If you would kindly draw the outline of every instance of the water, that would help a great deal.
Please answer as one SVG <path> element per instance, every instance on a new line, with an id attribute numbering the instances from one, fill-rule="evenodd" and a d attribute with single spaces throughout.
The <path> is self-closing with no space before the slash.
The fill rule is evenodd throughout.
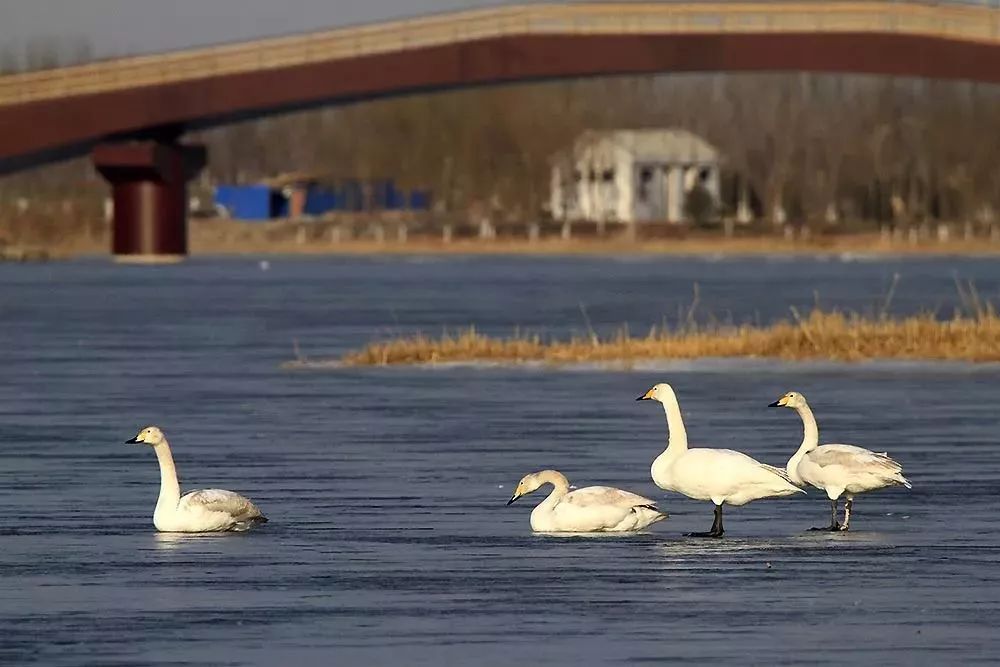
<path id="1" fill-rule="evenodd" d="M 682 362 L 622 371 L 471 368 L 348 370 L 320 373 L 282 371 L 295 339 L 307 355 L 333 355 L 375 337 L 473 324 L 504 334 L 518 326 L 551 333 L 630 326 L 635 330 L 685 315 L 695 281 L 700 290 L 699 316 L 769 320 L 813 303 L 873 308 L 898 271 L 902 276 L 890 308 L 898 312 L 955 308 L 954 276 L 974 280 L 985 297 L 1000 297 L 1000 263 L 957 259 L 879 261 L 612 259 L 273 259 L 265 272 L 254 259 L 197 260 L 175 267 L 128 267 L 93 261 L 0 267 L 0 663 L 49 665 L 612 664 L 691 659 L 758 664 L 897 664 L 993 662 L 1000 643 L 994 628 L 1000 607 L 1000 539 L 996 530 L 1000 468 L 996 431 L 999 367 L 917 364 L 780 364 L 736 361 Z M 846 441 L 889 452 L 903 462 L 914 490 L 888 490 L 857 500 L 852 533 L 834 536 L 803 531 L 828 519 L 822 496 L 761 502 L 727 511 L 724 541 L 684 539 L 681 532 L 708 529 L 712 507 L 655 489 L 647 466 L 664 445 L 665 425 L 659 406 L 632 400 L 655 382 L 666 380 L 677 388 L 693 443 L 738 448 L 768 462 L 783 463 L 802 437 L 795 413 L 763 407 L 791 388 L 810 397 L 826 441 Z M 656 497 L 672 516 L 642 536 L 557 539 L 530 535 L 527 515 L 540 494 L 503 506 L 521 475 L 547 466 L 560 469 L 576 484 L 611 484 Z M 250 535 L 158 536 L 150 523 L 159 479 L 152 451 L 122 443 L 149 422 L 166 429 L 186 488 L 217 486 L 247 493 L 272 519 Z"/>

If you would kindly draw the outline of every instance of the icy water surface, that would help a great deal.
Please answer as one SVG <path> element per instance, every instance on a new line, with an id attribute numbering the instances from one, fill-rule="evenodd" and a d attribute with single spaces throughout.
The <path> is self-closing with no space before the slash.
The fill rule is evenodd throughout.
<path id="1" fill-rule="evenodd" d="M 518 326 L 555 333 L 594 328 L 647 327 L 683 313 L 698 282 L 701 312 L 737 320 L 772 319 L 814 302 L 863 309 L 875 305 L 897 271 L 902 276 L 891 307 L 898 312 L 955 308 L 954 275 L 974 280 L 984 297 L 1000 297 L 1000 264 L 983 260 L 878 261 L 613 259 L 272 259 L 266 272 L 253 260 L 196 260 L 176 267 L 124 267 L 98 261 L 0 267 L 0 663 L 59 665 L 590 665 L 698 660 L 703 663 L 883 665 L 993 663 L 1000 646 L 994 623 L 1000 616 L 1000 451 L 997 434 L 1000 367 L 949 365 L 783 365 L 764 362 L 687 362 L 623 371 L 470 368 L 353 370 L 301 374 L 278 369 L 296 341 L 307 354 L 332 355 L 377 336 L 474 324 L 503 334 Z M 692 443 L 737 448 L 770 463 L 783 464 L 802 438 L 795 412 L 764 407 L 789 388 L 805 392 L 818 415 L 822 439 L 887 450 L 902 462 L 915 487 L 859 498 L 850 535 L 806 533 L 827 519 L 827 503 L 818 493 L 727 510 L 725 540 L 703 541 L 680 536 L 711 525 L 711 506 L 655 489 L 648 466 L 666 442 L 660 406 L 632 400 L 656 381 L 670 381 L 679 392 Z M 555 467 L 579 485 L 612 484 L 657 498 L 672 517 L 644 535 L 567 538 L 531 536 L 527 516 L 540 493 L 504 507 L 523 473 Z M 244 492 L 260 504 L 272 522 L 249 535 L 158 536 L 150 524 L 159 479 L 152 451 L 122 443 L 148 422 L 167 431 L 185 487 L 218 486 Z"/>

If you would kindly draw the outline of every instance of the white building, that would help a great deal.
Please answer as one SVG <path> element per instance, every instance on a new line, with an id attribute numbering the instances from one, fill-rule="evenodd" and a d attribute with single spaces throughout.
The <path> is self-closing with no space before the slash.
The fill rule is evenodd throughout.
<path id="1" fill-rule="evenodd" d="M 681 129 L 648 129 L 643 130 L 586 131 L 577 139 L 572 148 L 556 157 L 552 169 L 550 204 L 553 217 L 558 220 L 584 220 L 630 222 L 653 221 L 681 222 L 685 220 L 685 198 L 692 187 L 700 182 L 718 203 L 719 197 L 719 155 L 717 150 L 700 137 Z"/>

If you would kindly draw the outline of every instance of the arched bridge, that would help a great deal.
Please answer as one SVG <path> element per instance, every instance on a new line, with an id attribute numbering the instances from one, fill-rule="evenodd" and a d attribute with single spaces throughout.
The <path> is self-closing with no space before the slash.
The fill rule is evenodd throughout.
<path id="1" fill-rule="evenodd" d="M 92 151 L 96 165 L 113 185 L 115 205 L 114 252 L 119 255 L 150 254 L 182 255 L 186 250 L 184 182 L 204 164 L 204 150 L 177 142 L 183 132 L 290 110 L 392 94 L 486 84 L 566 77 L 684 71 L 778 71 L 851 72 L 1000 82 L 1000 10 L 985 6 L 910 2 L 727 2 L 614 3 L 505 6 L 164 54 L 141 56 L 0 78 L 0 173 Z"/>

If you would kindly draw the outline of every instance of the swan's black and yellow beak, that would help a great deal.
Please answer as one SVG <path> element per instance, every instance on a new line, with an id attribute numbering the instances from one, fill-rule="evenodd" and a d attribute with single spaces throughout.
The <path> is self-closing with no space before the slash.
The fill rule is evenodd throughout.
<path id="1" fill-rule="evenodd" d="M 650 389 L 642 395 L 636 398 L 635 400 L 638 401 L 646 400 L 650 400 L 652 399 L 652 395 L 653 389 Z"/>
<path id="2" fill-rule="evenodd" d="M 768 407 L 784 407 L 787 399 L 784 396 L 769 404 L 768 403 Z"/>
<path id="3" fill-rule="evenodd" d="M 515 492 L 511 499 L 506 503 L 506 506 L 510 506 L 512 504 L 522 495 L 516 492 Z"/>
<path id="4" fill-rule="evenodd" d="M 125 444 L 141 444 L 144 442 L 140 440 L 138 435 L 130 439 L 125 441 Z"/>

